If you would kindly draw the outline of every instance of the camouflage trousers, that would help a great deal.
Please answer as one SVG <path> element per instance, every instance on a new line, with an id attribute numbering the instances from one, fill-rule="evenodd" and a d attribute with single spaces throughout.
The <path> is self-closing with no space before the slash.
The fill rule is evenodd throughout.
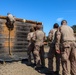
<path id="1" fill-rule="evenodd" d="M 34 59 L 34 63 L 36 63 L 34 52 L 34 44 L 32 42 L 28 47 L 28 63 L 31 64 L 31 52 L 32 54 Z"/>
<path id="2" fill-rule="evenodd" d="M 40 67 L 42 66 L 40 65 L 45 66 L 45 62 L 44 53 L 44 46 L 35 45 L 34 53 L 36 61 L 36 67 Z"/>
<path id="3" fill-rule="evenodd" d="M 55 46 L 55 44 L 51 44 L 50 47 L 48 55 L 48 67 L 49 71 L 53 71 L 53 59 L 55 55 L 56 61 L 56 71 L 60 71 L 60 54 L 56 53 Z"/>
<path id="4" fill-rule="evenodd" d="M 62 45 L 61 53 L 62 59 L 61 57 L 62 61 L 62 63 L 63 73 L 62 71 L 63 75 L 75 75 L 76 75 L 76 43 L 75 42 L 71 42 L 65 41 L 67 42 L 63 42 Z M 72 74 L 70 74 L 70 73 L 71 73 Z"/>

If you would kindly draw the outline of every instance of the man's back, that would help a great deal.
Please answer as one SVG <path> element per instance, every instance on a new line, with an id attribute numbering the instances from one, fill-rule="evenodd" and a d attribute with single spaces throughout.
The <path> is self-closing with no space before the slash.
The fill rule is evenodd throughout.
<path id="1" fill-rule="evenodd" d="M 49 36 L 48 36 L 51 42 L 54 43 L 55 41 L 55 34 L 57 30 L 58 29 L 52 29 L 49 34 Z"/>
<path id="2" fill-rule="evenodd" d="M 41 30 L 37 30 L 36 33 L 36 42 L 43 42 L 44 40 L 44 32 Z"/>
<path id="3" fill-rule="evenodd" d="M 61 29 L 62 39 L 64 41 L 71 40 L 71 41 L 75 40 L 74 33 L 72 28 L 66 25 L 62 25 L 60 29 Z"/>

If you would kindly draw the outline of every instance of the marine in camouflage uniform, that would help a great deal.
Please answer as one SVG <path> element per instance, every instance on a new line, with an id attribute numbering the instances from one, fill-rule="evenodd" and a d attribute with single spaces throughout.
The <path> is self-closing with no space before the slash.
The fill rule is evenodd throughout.
<path id="1" fill-rule="evenodd" d="M 43 49 L 44 47 L 44 43 L 45 35 L 43 31 L 41 29 L 41 25 L 37 25 L 36 29 L 37 28 L 36 32 L 34 32 L 33 39 L 35 43 L 34 53 L 36 60 L 36 68 L 41 68 L 41 63 L 43 63 L 44 66 L 45 64 L 44 63 L 44 52 L 41 52 L 45 50 Z M 43 59 L 42 60 L 42 58 L 43 58 Z M 42 62 L 42 61 L 43 61 L 43 62 Z"/>
<path id="2" fill-rule="evenodd" d="M 7 12 L 7 16 L 6 21 L 7 19 L 6 25 L 9 30 L 13 30 L 15 21 L 15 18 L 12 14 L 8 13 Z"/>
<path id="3" fill-rule="evenodd" d="M 63 74 L 61 75 L 76 75 L 76 44 L 73 30 L 71 27 L 67 26 L 67 21 L 65 20 L 64 19 L 61 23 L 61 27 L 59 29 L 56 34 L 56 42 L 57 44 L 61 44 L 61 55 L 62 65 L 63 71 L 62 72 Z M 59 50 L 59 46 L 57 46 L 58 51 Z"/>
<path id="4" fill-rule="evenodd" d="M 32 41 L 34 30 L 35 32 L 34 28 L 31 28 L 29 33 L 28 34 L 27 39 L 29 43 L 28 48 L 28 65 L 32 65 L 31 58 L 31 53 L 32 53 L 34 60 L 34 65 L 36 63 L 34 53 L 33 54 L 34 48 L 34 44 L 33 39 Z"/>
<path id="5" fill-rule="evenodd" d="M 53 28 L 55 28 L 51 30 L 48 37 L 51 42 L 50 45 L 49 53 L 48 54 L 48 66 L 49 72 L 48 73 L 52 74 L 50 75 L 54 74 L 53 67 L 53 59 L 55 55 L 56 59 L 56 72 L 54 72 L 58 75 L 59 75 L 60 67 L 60 52 L 56 51 L 55 44 L 55 34 L 59 26 L 57 23 L 55 23 Z"/>

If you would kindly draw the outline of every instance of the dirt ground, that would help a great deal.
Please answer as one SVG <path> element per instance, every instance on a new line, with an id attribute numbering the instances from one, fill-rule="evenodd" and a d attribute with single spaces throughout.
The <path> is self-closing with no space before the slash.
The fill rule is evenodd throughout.
<path id="1" fill-rule="evenodd" d="M 47 64 L 48 66 L 48 61 L 49 60 L 45 59 L 46 63 L 46 69 L 42 70 L 42 73 L 37 72 L 34 68 L 35 67 L 27 66 L 27 61 L 23 63 L 20 61 L 15 62 L 11 62 L 7 63 L 7 62 L 4 64 L 0 64 L 0 75 L 47 75 L 43 72 L 46 71 L 47 71 L 47 66 L 48 68 Z M 45 52 L 48 52 L 49 48 L 47 47 L 45 47 Z M 55 69 L 55 58 L 54 60 L 54 71 Z M 61 67 L 60 74 L 61 74 L 62 69 Z"/>

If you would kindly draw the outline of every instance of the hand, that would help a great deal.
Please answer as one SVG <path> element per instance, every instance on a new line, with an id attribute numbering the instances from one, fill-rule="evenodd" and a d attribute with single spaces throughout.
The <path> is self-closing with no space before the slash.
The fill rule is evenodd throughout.
<path id="1" fill-rule="evenodd" d="M 56 53 L 60 54 L 60 50 L 56 50 Z"/>

